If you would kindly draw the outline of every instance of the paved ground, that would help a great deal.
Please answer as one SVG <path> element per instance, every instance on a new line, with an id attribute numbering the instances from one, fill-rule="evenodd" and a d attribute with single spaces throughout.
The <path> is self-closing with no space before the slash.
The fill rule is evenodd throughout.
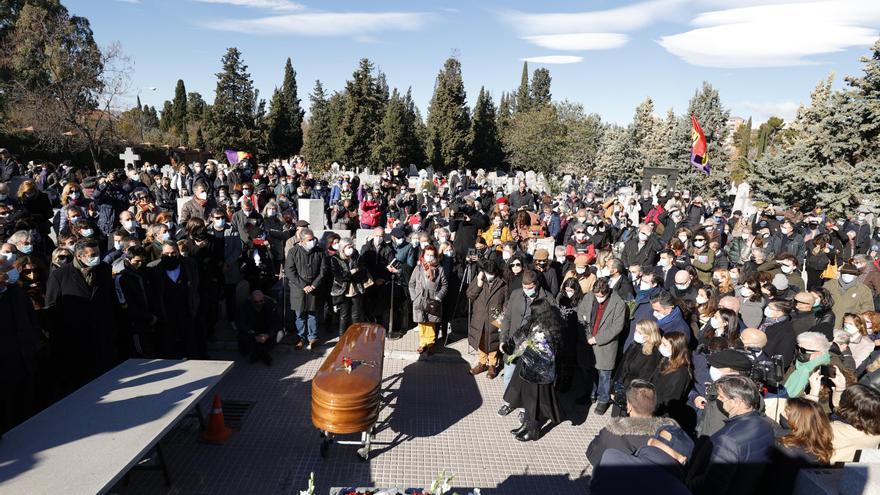
<path id="1" fill-rule="evenodd" d="M 501 403 L 502 379 L 488 380 L 484 374 L 475 379 L 466 372 L 475 357 L 468 354 L 465 340 L 452 343 L 438 355 L 418 359 L 416 331 L 410 331 L 403 339 L 387 342 L 384 375 L 390 403 L 382 411 L 372 458 L 368 463 L 358 460 L 355 446 L 332 446 L 326 461 L 319 456 L 320 437 L 310 422 L 310 380 L 335 341 L 330 341 L 319 350 L 294 352 L 287 346 L 276 348 L 274 365 L 250 364 L 240 359 L 217 389 L 223 398 L 256 402 L 243 427 L 223 447 L 197 443 L 198 425 L 194 419 L 184 420 L 163 442 L 174 485 L 166 488 L 157 472 L 133 472 L 129 485 L 116 487 L 122 494 L 211 494 L 232 493 L 297 495 L 306 486 L 310 471 L 315 473 L 318 494 L 325 495 L 331 486 L 392 486 L 401 488 L 426 486 L 442 469 L 455 474 L 453 485 L 465 489 L 480 487 L 484 494 L 529 495 L 583 494 L 588 492 L 589 468 L 584 452 L 589 441 L 608 419 L 587 414 L 585 407 L 573 405 L 574 392 L 562 396 L 562 406 L 568 419 L 537 442 L 520 443 L 508 431 L 516 425 L 515 413 L 503 419 L 495 414 Z M 232 359 L 239 357 L 233 351 L 215 351 L 217 358 Z"/>

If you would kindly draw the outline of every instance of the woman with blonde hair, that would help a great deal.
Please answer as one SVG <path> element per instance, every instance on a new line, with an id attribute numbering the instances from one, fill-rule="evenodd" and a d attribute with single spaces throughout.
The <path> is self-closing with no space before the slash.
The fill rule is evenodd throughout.
<path id="1" fill-rule="evenodd" d="M 713 274 L 713 284 L 717 290 L 719 299 L 726 296 L 731 296 L 735 295 L 735 291 L 736 285 L 732 278 L 729 270 L 724 268 L 717 268 Z"/>
<path id="2" fill-rule="evenodd" d="M 514 239 L 509 229 L 506 225 L 500 212 L 496 210 L 491 216 L 491 222 L 489 226 L 479 234 L 485 241 L 490 250 L 494 250 L 501 251 L 503 244 Z"/>
<path id="3" fill-rule="evenodd" d="M 627 347 L 621 362 L 615 374 L 614 380 L 615 384 L 619 384 L 625 389 L 634 379 L 650 380 L 657 369 L 662 357 L 659 351 L 661 336 L 656 320 L 642 319 L 635 324 L 632 344 Z"/>

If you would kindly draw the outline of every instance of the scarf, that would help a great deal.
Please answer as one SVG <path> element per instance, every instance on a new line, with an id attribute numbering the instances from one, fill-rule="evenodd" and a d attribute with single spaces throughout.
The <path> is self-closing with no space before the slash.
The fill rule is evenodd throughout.
<path id="1" fill-rule="evenodd" d="M 789 316 L 783 315 L 778 317 L 772 318 L 766 318 L 759 327 L 759 330 L 766 333 L 766 330 L 768 327 L 787 320 Z"/>
<path id="2" fill-rule="evenodd" d="M 829 364 L 830 360 L 830 354 L 825 351 L 822 355 L 807 362 L 795 361 L 795 369 L 785 382 L 784 385 L 789 397 L 797 397 L 801 395 L 809 382 L 809 377 L 815 368 L 820 366 Z M 817 393 L 819 391 L 812 391 Z"/>
<path id="3" fill-rule="evenodd" d="M 73 262 L 74 266 L 81 274 L 86 282 L 88 286 L 93 287 L 95 284 L 95 277 L 92 269 L 80 261 L 80 259 L 75 257 Z"/>
<path id="4" fill-rule="evenodd" d="M 841 287 L 843 293 L 844 292 L 845 292 L 854 286 L 858 280 L 858 277 L 851 282 L 849 283 L 845 283 L 842 279 L 838 279 L 838 281 Z"/>

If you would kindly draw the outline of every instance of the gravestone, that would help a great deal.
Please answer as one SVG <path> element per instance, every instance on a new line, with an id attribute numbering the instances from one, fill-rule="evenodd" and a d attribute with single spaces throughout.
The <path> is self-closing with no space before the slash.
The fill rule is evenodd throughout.
<path id="1" fill-rule="evenodd" d="M 410 164 L 408 170 L 408 176 L 412 178 L 413 177 L 417 177 L 421 174 L 419 170 L 415 164 Z"/>
<path id="2" fill-rule="evenodd" d="M 135 167 L 137 161 L 140 160 L 140 155 L 134 153 L 131 147 L 126 147 L 125 152 L 119 155 L 119 159 L 124 161 L 124 164 L 126 169 Z"/>
<path id="3" fill-rule="evenodd" d="M 355 233 L 355 237 L 354 241 L 355 247 L 359 252 L 362 252 L 363 248 L 370 240 L 373 235 L 373 229 L 358 229 Z"/>
<path id="4" fill-rule="evenodd" d="M 751 199 L 751 191 L 750 184 L 746 182 L 742 182 L 737 186 L 732 211 L 740 210 L 745 213 L 747 210 L 751 210 L 753 206 Z"/>
<path id="5" fill-rule="evenodd" d="M 642 190 L 652 190 L 652 185 L 658 185 L 662 188 L 666 188 L 669 190 L 674 190 L 678 177 L 678 170 L 671 168 L 649 167 L 645 167 L 643 173 Z"/>
<path id="6" fill-rule="evenodd" d="M 169 164 L 166 164 L 161 167 L 161 172 L 164 178 L 165 177 L 169 177 L 169 178 L 173 177 L 173 176 L 175 172 L 174 168 Z"/>
<path id="7" fill-rule="evenodd" d="M 298 199 L 298 214 L 299 220 L 304 220 L 309 222 L 309 228 L 313 230 L 325 230 L 325 205 L 323 200 L 319 199 Z"/>
<path id="8" fill-rule="evenodd" d="M 181 197 L 177 198 L 177 218 L 179 219 L 181 217 L 183 206 L 193 197 L 189 196 L 185 196 L 187 197 Z"/>

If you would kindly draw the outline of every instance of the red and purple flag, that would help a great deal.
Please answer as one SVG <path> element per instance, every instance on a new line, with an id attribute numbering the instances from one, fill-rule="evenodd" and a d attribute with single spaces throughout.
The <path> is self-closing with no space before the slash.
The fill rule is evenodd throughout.
<path id="1" fill-rule="evenodd" d="M 698 170 L 708 175 L 710 172 L 710 166 L 708 161 L 707 146 L 707 140 L 695 116 L 692 113 L 692 139 L 691 162 Z"/>

